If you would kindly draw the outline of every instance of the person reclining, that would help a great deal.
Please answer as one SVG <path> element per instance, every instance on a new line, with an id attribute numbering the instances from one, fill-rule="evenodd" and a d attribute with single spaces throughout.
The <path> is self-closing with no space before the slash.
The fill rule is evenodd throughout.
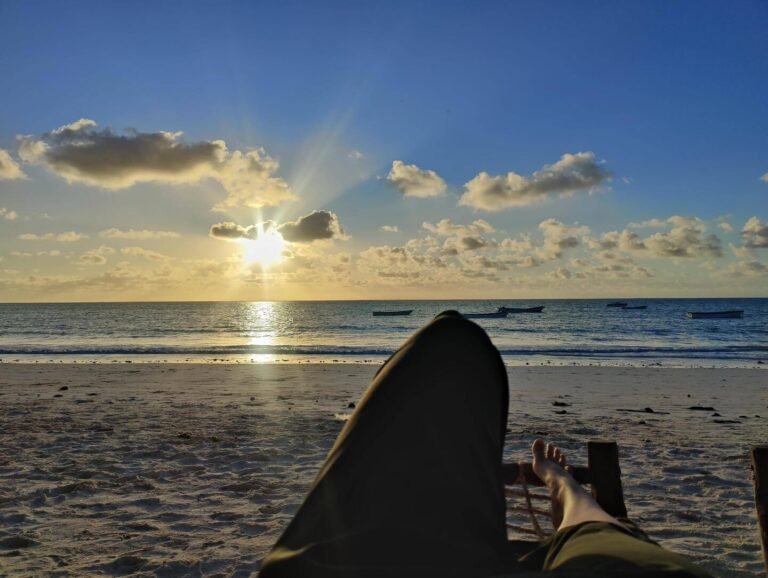
<path id="1" fill-rule="evenodd" d="M 507 423 L 509 393 L 506 368 L 487 334 L 477 325 L 453 311 L 444 312 L 418 331 L 380 368 L 334 444 L 300 509 L 264 560 L 260 578 L 308 577 L 329 578 L 364 577 L 502 577 L 553 571 L 560 575 L 709 577 L 707 573 L 683 558 L 643 539 L 607 514 L 571 476 L 562 450 L 537 438 L 532 447 L 534 470 L 551 492 L 556 533 L 530 554 L 521 558 L 511 552 L 507 538 L 505 497 L 502 473 L 502 455 Z"/>

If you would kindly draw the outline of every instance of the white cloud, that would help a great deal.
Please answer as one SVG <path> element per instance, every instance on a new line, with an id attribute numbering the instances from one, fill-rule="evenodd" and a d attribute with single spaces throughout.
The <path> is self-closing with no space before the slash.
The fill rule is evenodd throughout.
<path id="1" fill-rule="evenodd" d="M 722 231 L 727 233 L 733 231 L 733 226 L 729 223 L 724 221 L 717 224 L 718 228 Z"/>
<path id="2" fill-rule="evenodd" d="M 611 178 L 610 174 L 596 161 L 593 152 L 581 152 L 574 154 L 565 154 L 554 164 L 545 166 L 528 177 L 511 172 L 501 176 L 492 176 L 485 172 L 480 173 L 464 185 L 465 191 L 459 201 L 459 205 L 467 206 L 486 211 L 498 211 L 506 208 L 529 205 L 555 195 L 568 195 L 581 191 L 592 191 Z"/>
<path id="3" fill-rule="evenodd" d="M 149 261 L 158 262 L 169 261 L 169 257 L 160 253 L 136 246 L 132 246 L 119 249 L 121 254 L 122 254 L 144 258 Z"/>
<path id="4" fill-rule="evenodd" d="M 706 226 L 702 220 L 694 217 L 671 216 L 667 221 L 672 225 L 671 231 L 657 233 L 643 240 L 646 247 L 656 256 L 665 257 L 697 258 L 702 257 L 722 257 L 722 245 L 720 239 L 715 234 L 706 234 Z"/>
<path id="5" fill-rule="evenodd" d="M 7 220 L 16 220 L 18 217 L 18 212 L 5 208 L 0 207 L 0 218 Z"/>
<path id="6" fill-rule="evenodd" d="M 132 130 L 119 135 L 110 129 L 99 129 L 93 120 L 82 119 L 39 136 L 18 136 L 20 157 L 27 162 L 43 165 L 69 182 L 77 182 L 113 190 L 124 189 L 143 182 L 182 184 L 196 183 L 209 178 L 220 183 L 227 193 L 227 197 L 213 208 L 217 210 L 243 206 L 252 207 L 275 206 L 296 198 L 284 180 L 274 175 L 280 165 L 261 148 L 244 151 L 229 151 L 224 140 L 203 141 L 191 143 L 183 142 L 181 132 L 164 132 L 144 133 Z"/>
<path id="7" fill-rule="evenodd" d="M 399 189 L 403 196 L 408 197 L 424 198 L 440 196 L 444 194 L 447 188 L 446 182 L 432 170 L 423 170 L 415 165 L 408 165 L 399 160 L 395 160 L 389 173 L 385 179 Z"/>
<path id="8" fill-rule="evenodd" d="M 57 234 L 53 233 L 40 234 L 42 235 L 27 233 L 18 235 L 17 239 L 29 241 L 53 241 L 66 243 L 79 241 L 88 237 L 88 235 L 72 231 L 69 232 L 61 233 Z"/>
<path id="9" fill-rule="evenodd" d="M 663 228 L 667 226 L 667 221 L 663 219 L 653 218 L 648 220 L 637 223 L 635 222 L 630 223 L 626 226 L 629 228 Z"/>
<path id="10" fill-rule="evenodd" d="M 79 259 L 79 262 L 90 265 L 104 265 L 107 261 L 107 256 L 115 253 L 114 249 L 108 246 L 103 245 L 98 248 L 90 250 L 82 254 Z"/>
<path id="11" fill-rule="evenodd" d="M 422 225 L 423 228 L 435 234 L 442 236 L 460 236 L 477 235 L 495 232 L 495 230 L 491 224 L 481 218 L 468 225 L 454 224 L 451 220 L 446 218 L 439 221 L 435 224 L 424 222 Z"/>
<path id="12" fill-rule="evenodd" d="M 765 182 L 768 182 L 768 172 L 764 174 L 760 177 L 760 181 L 761 180 Z"/>
<path id="13" fill-rule="evenodd" d="M 9 152 L 4 149 L 0 149 L 0 180 L 13 180 L 26 178 L 26 176 L 16 161 L 11 156 Z"/>
<path id="14" fill-rule="evenodd" d="M 745 246 L 749 248 L 768 248 L 768 223 L 762 221 L 757 217 L 753 215 L 745 224 L 742 230 L 742 234 Z"/>
<path id="15" fill-rule="evenodd" d="M 580 237 L 584 236 L 589 234 L 589 227 L 575 225 L 573 226 L 567 225 L 555 219 L 551 218 L 540 223 L 539 228 L 542 232 L 544 236 L 544 241 L 542 246 L 537 252 L 540 257 L 550 260 L 560 259 L 564 251 L 568 249 L 572 249 L 578 246 Z"/>
<path id="16" fill-rule="evenodd" d="M 122 230 L 115 228 L 109 228 L 111 229 L 102 230 L 99 234 L 100 237 L 107 238 L 137 240 L 141 240 L 163 238 L 175 238 L 180 236 L 179 233 L 170 231 L 136 230 L 132 229 Z"/>
<path id="17" fill-rule="evenodd" d="M 380 227 L 380 231 L 394 233 L 400 232 L 398 226 L 394 225 L 384 225 Z"/>
<path id="18" fill-rule="evenodd" d="M 356 160 L 360 160 L 364 158 L 364 154 L 358 150 L 352 150 L 347 155 L 349 159 Z"/>
<path id="19" fill-rule="evenodd" d="M 629 229 L 604 233 L 598 239 L 588 238 L 587 243 L 593 249 L 604 251 L 619 250 L 627 252 L 645 253 L 657 257 L 688 258 L 721 257 L 723 253 L 721 239 L 713 234 L 707 234 L 706 223 L 697 217 L 685 217 L 676 215 L 664 220 L 654 219 L 640 223 L 630 223 L 627 227 L 670 227 L 669 231 L 658 232 L 644 238 Z"/>

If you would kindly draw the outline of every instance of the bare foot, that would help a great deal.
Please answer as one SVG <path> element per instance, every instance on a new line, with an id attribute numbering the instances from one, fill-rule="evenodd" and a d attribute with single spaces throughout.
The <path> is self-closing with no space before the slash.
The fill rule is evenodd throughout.
<path id="1" fill-rule="evenodd" d="M 588 522 L 606 522 L 622 527 L 621 523 L 602 509 L 593 498 L 571 475 L 572 467 L 567 465 L 565 455 L 560 449 L 552 444 L 546 444 L 540 439 L 536 439 L 532 446 L 533 461 L 532 466 L 535 473 L 544 483 L 550 491 L 552 504 L 552 519 L 553 525 L 556 530 Z"/>
<path id="2" fill-rule="evenodd" d="M 564 478 L 572 478 L 569 472 L 570 468 L 567 464 L 565 455 L 561 449 L 552 444 L 545 444 L 543 440 L 537 438 L 532 445 L 533 461 L 533 469 L 536 474 L 545 484 L 550 491 L 551 501 L 551 515 L 553 526 L 556 530 L 562 525 L 564 509 L 561 499 L 562 482 Z"/>

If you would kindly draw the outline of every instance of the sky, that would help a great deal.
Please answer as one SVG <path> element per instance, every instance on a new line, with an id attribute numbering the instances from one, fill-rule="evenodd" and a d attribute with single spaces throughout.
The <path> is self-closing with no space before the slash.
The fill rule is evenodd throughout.
<path id="1" fill-rule="evenodd" d="M 0 0 L 0 302 L 168 300 L 547 298 L 768 296 L 768 3 L 763 1 L 407 2 L 146 2 Z"/>

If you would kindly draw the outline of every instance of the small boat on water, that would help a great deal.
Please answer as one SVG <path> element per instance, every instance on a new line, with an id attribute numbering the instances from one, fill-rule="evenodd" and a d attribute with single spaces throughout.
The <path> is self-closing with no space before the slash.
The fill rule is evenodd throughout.
<path id="1" fill-rule="evenodd" d="M 414 311 L 412 310 L 407 310 L 385 311 L 373 311 L 372 314 L 374 316 L 408 316 Z"/>
<path id="2" fill-rule="evenodd" d="M 503 306 L 499 307 L 497 311 L 501 312 L 502 311 L 513 314 L 520 313 L 541 313 L 546 306 L 540 306 L 525 308 L 512 308 Z"/>
<path id="3" fill-rule="evenodd" d="M 690 319 L 728 319 L 743 318 L 744 310 L 730 310 L 728 311 L 698 312 L 688 312 L 686 316 Z"/>
<path id="4" fill-rule="evenodd" d="M 606 304 L 606 307 L 613 308 L 626 308 L 628 305 L 628 303 L 622 302 L 613 302 Z"/>
<path id="5" fill-rule="evenodd" d="M 631 306 L 628 305 L 622 308 L 624 310 L 643 310 L 647 309 L 647 305 Z"/>
<path id="6" fill-rule="evenodd" d="M 487 319 L 502 318 L 506 318 L 509 312 L 503 311 L 495 311 L 497 312 L 483 313 L 467 313 L 463 314 L 464 317 L 470 319 Z"/>

